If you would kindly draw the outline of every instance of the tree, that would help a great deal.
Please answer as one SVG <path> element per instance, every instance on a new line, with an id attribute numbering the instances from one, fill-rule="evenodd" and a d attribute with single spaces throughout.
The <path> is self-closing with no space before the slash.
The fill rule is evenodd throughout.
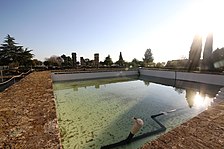
<path id="1" fill-rule="evenodd" d="M 13 65 L 15 66 L 24 65 L 28 64 L 26 63 L 31 60 L 33 56 L 33 54 L 29 53 L 33 50 L 28 50 L 27 47 L 24 51 L 23 46 L 17 46 L 17 44 L 19 44 L 14 41 L 15 39 L 9 35 L 8 34 L 5 38 L 4 42 L 5 43 L 1 44 L 0 51 L 0 65 Z"/>
<path id="2" fill-rule="evenodd" d="M 39 66 L 43 64 L 42 62 L 36 59 L 33 59 L 32 62 L 32 66 L 37 67 L 35 66 Z"/>
<path id="3" fill-rule="evenodd" d="M 110 59 L 110 55 L 109 55 L 105 58 L 104 63 L 105 65 L 110 66 L 114 63 L 113 62 L 111 58 Z"/>
<path id="4" fill-rule="evenodd" d="M 46 59 L 43 64 L 46 66 L 50 66 L 50 62 Z"/>
<path id="5" fill-rule="evenodd" d="M 125 65 L 125 61 L 123 60 L 122 53 L 120 51 L 119 60 L 116 62 L 115 63 L 121 67 L 123 67 Z"/>
<path id="6" fill-rule="evenodd" d="M 156 62 L 156 67 L 159 68 L 165 67 L 165 62 L 158 62 L 157 64 Z"/>
<path id="7" fill-rule="evenodd" d="M 49 66 L 61 66 L 61 65 L 63 61 L 63 59 L 59 56 L 54 56 L 56 55 L 52 56 L 49 58 L 48 57 L 44 63 L 44 65 Z"/>
<path id="8" fill-rule="evenodd" d="M 130 64 L 131 66 L 135 68 L 139 67 L 143 67 L 144 65 L 143 61 L 140 61 L 135 58 L 134 58 Z"/>
<path id="9" fill-rule="evenodd" d="M 213 63 L 215 68 L 224 68 L 224 47 L 220 49 L 218 47 L 212 54 L 212 63 Z"/>
<path id="10" fill-rule="evenodd" d="M 144 56 L 143 61 L 145 65 L 146 66 L 150 65 L 149 64 L 153 62 L 154 58 L 153 57 L 153 53 L 152 55 L 151 49 L 147 49 L 145 52 Z"/>
<path id="11" fill-rule="evenodd" d="M 185 69 L 186 68 L 188 64 L 188 60 L 186 59 L 181 59 L 177 60 L 174 60 L 168 61 L 166 65 L 165 66 L 165 67 L 170 68 Z"/>
<path id="12" fill-rule="evenodd" d="M 32 66 L 32 60 L 31 60 L 33 56 L 33 54 L 29 53 L 33 50 L 28 50 L 28 48 L 25 48 L 25 50 L 21 49 L 20 51 L 22 52 L 18 54 L 18 60 L 20 65 L 26 66 L 27 67 L 30 63 Z"/>
<path id="13" fill-rule="evenodd" d="M 198 35 L 195 35 L 195 36 L 192 43 L 189 53 L 188 71 L 192 70 L 196 70 L 197 67 L 199 67 L 200 57 L 201 57 L 202 45 L 202 37 Z"/>
<path id="14" fill-rule="evenodd" d="M 213 68 L 212 59 L 213 43 L 213 34 L 209 34 L 206 39 L 205 45 L 204 47 L 203 58 L 202 65 L 202 69 L 207 70 L 212 70 Z"/>
<path id="15" fill-rule="evenodd" d="M 64 55 L 61 55 L 62 60 L 63 58 L 62 66 L 65 67 L 72 67 L 73 62 L 72 61 L 71 57 L 69 56 L 67 56 L 63 54 Z"/>

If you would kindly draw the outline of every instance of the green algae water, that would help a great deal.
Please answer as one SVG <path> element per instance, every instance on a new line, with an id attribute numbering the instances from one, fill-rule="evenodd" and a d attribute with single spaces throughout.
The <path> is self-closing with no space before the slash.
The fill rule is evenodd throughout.
<path id="1" fill-rule="evenodd" d="M 59 82 L 54 83 L 54 93 L 56 98 L 58 118 L 63 147 L 66 149 L 98 149 L 102 146 L 120 141 L 126 138 L 130 131 L 133 122 L 131 117 L 136 117 L 140 118 L 144 121 L 144 125 L 140 131 L 135 136 L 158 129 L 159 127 L 150 117 L 151 115 L 160 113 L 162 111 L 168 111 L 173 109 L 177 109 L 177 111 L 158 117 L 159 121 L 164 124 L 168 131 L 174 128 L 184 122 L 197 115 L 208 107 L 213 102 L 213 98 L 217 89 L 214 89 L 214 93 L 208 93 L 203 92 L 203 96 L 199 88 L 187 88 L 187 89 L 153 83 L 151 80 L 140 80 L 136 78 L 124 78 L 115 78 L 81 81 Z M 162 134 L 157 134 L 118 148 L 133 149 L 141 147 L 145 143 L 156 138 Z"/>

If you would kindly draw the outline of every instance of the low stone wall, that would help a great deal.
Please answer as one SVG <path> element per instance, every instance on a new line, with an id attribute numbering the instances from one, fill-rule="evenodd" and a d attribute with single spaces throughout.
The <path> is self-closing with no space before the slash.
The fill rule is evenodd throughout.
<path id="1" fill-rule="evenodd" d="M 52 85 L 51 74 L 50 72 L 35 72 L 30 74 L 24 78 L 1 93 L 0 94 L 0 148 L 33 149 L 38 149 L 42 148 L 55 149 L 61 148 L 60 141 L 56 112 L 55 104 Z"/>
<path id="2" fill-rule="evenodd" d="M 138 71 L 114 71 L 112 72 L 96 72 L 90 73 L 92 72 L 88 73 L 64 73 L 66 74 L 58 73 L 52 73 L 52 77 L 53 81 L 63 81 L 76 80 L 93 79 L 101 78 L 116 77 L 120 77 L 138 75 Z"/>
<path id="3" fill-rule="evenodd" d="M 201 83 L 217 85 L 224 86 L 224 75 L 205 74 L 199 73 L 182 72 L 174 71 L 168 71 L 156 70 L 152 70 L 140 69 L 140 75 L 149 76 L 164 78 L 179 80 L 188 81 L 197 82 Z"/>
<path id="4" fill-rule="evenodd" d="M 175 72 L 171 71 L 165 71 L 153 70 L 139 69 L 140 73 L 140 75 L 149 76 L 157 77 L 171 79 L 175 79 Z"/>

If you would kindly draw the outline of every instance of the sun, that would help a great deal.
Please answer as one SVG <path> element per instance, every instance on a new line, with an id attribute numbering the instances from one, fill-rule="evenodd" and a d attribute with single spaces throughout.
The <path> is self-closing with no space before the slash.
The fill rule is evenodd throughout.
<path id="1" fill-rule="evenodd" d="M 174 26 L 175 30 L 179 31 L 183 36 L 183 37 L 192 38 L 192 40 L 195 35 L 199 35 L 202 37 L 203 41 L 204 42 L 208 34 L 212 33 L 214 36 L 214 38 L 218 39 L 222 39 L 224 31 L 223 26 L 224 26 L 224 22 L 223 20 L 224 16 L 223 9 L 224 4 L 224 0 L 192 0 L 178 16 L 177 22 L 178 26 Z"/>
<path id="2" fill-rule="evenodd" d="M 202 38 L 205 38 L 209 33 L 213 33 L 214 34 L 220 32 L 220 30 L 224 30 L 222 28 L 223 24 L 222 19 L 223 17 L 222 6 L 224 6 L 224 1 L 222 0 L 196 0 L 194 1 L 193 1 L 191 6 L 188 11 L 189 15 L 189 21 L 191 29 L 194 33 L 202 36 Z"/>

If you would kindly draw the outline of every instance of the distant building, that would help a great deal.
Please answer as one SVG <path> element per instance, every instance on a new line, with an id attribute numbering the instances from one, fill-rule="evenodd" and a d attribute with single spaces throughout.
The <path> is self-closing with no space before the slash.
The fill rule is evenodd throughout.
<path id="1" fill-rule="evenodd" d="M 99 53 L 95 53 L 94 56 L 94 62 L 93 60 L 94 64 L 93 63 L 94 67 L 98 68 L 99 66 Z"/>
<path id="2" fill-rule="evenodd" d="M 80 57 L 80 59 L 81 67 L 86 66 L 86 65 L 85 61 L 83 57 Z"/>
<path id="3" fill-rule="evenodd" d="M 94 55 L 94 60 L 90 60 L 89 58 L 80 57 L 80 66 L 83 67 L 94 67 L 98 68 L 100 64 L 99 59 L 99 55 L 100 54 L 96 53 Z"/>
<path id="4" fill-rule="evenodd" d="M 71 65 L 75 68 L 77 68 L 77 62 L 76 53 L 72 53 L 72 64 L 74 65 Z"/>

